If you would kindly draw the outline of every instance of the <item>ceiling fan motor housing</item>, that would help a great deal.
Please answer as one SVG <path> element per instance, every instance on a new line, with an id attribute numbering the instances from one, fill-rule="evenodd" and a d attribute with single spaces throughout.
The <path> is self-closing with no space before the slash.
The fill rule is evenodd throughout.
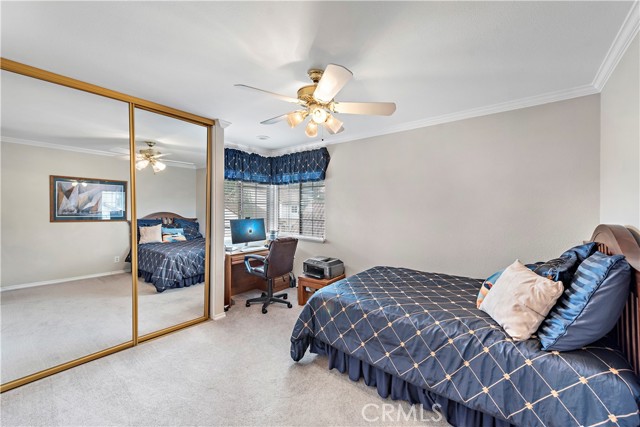
<path id="1" fill-rule="evenodd" d="M 313 98 L 313 94 L 315 91 L 317 84 L 312 84 L 314 85 L 309 85 L 301 87 L 297 92 L 298 99 L 299 99 L 307 104 L 315 102 L 315 99 Z"/>

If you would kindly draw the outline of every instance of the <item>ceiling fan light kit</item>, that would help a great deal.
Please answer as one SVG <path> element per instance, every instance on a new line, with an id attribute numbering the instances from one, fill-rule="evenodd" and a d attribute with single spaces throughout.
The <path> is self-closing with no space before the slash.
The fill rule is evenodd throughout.
<path id="1" fill-rule="evenodd" d="M 338 119 L 334 116 L 330 115 L 327 119 L 325 123 L 325 125 L 331 133 L 335 134 L 340 132 L 343 127 L 343 122 Z"/>
<path id="2" fill-rule="evenodd" d="M 305 134 L 309 137 L 313 137 L 317 136 L 318 130 L 318 126 L 316 122 L 312 120 L 310 120 L 307 125 L 305 130 Z"/>
<path id="3" fill-rule="evenodd" d="M 310 119 L 305 129 L 305 134 L 309 137 L 316 137 L 318 133 L 318 125 L 322 125 L 331 134 L 336 134 L 344 131 L 343 122 L 335 117 L 335 113 L 369 115 L 380 115 L 389 116 L 395 112 L 396 108 L 395 103 L 385 102 L 336 102 L 334 98 L 354 75 L 346 67 L 330 63 L 325 70 L 315 69 L 308 70 L 308 75 L 314 84 L 301 87 L 297 92 L 297 99 L 241 84 L 237 84 L 234 86 L 265 93 L 287 102 L 298 104 L 304 108 L 263 121 L 261 124 L 272 124 L 285 120 L 292 129 L 302 123 L 309 115 Z"/>
<path id="4" fill-rule="evenodd" d="M 164 170 L 165 168 L 166 170 L 166 164 L 163 163 L 159 161 L 155 161 L 152 165 L 153 172 L 156 173 Z"/>
<path id="5" fill-rule="evenodd" d="M 308 113 L 307 111 L 302 110 L 298 110 L 287 114 L 287 121 L 290 127 L 294 128 L 303 121 L 307 117 Z"/>
<path id="6" fill-rule="evenodd" d="M 135 166 L 138 171 L 144 170 L 147 166 L 151 165 L 154 173 L 160 172 L 166 169 L 166 164 L 157 159 L 160 157 L 165 156 L 168 154 L 163 154 L 153 148 L 157 144 L 152 141 L 145 141 L 149 148 L 139 150 L 139 154 L 137 156 L 137 160 Z"/>

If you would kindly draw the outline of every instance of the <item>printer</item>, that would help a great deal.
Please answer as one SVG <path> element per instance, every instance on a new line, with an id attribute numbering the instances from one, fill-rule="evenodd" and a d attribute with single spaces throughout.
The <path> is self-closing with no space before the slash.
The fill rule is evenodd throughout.
<path id="1" fill-rule="evenodd" d="M 330 279 L 342 275 L 344 272 L 344 265 L 342 261 L 336 258 L 333 258 L 321 256 L 306 259 L 303 263 L 303 271 L 305 275 L 318 279 Z"/>

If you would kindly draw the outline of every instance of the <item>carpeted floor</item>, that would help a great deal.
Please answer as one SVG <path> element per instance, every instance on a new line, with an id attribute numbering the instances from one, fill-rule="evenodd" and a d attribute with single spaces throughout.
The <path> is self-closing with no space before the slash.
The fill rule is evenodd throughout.
<path id="1" fill-rule="evenodd" d="M 289 289 L 289 295 L 295 307 L 271 306 L 267 315 L 260 314 L 260 306 L 244 307 L 244 299 L 255 296 L 249 293 L 234 297 L 237 303 L 222 320 L 208 322 L 174 333 L 10 391 L 0 395 L 2 426 L 117 426 L 257 425 L 327 425 L 340 426 L 363 425 L 402 425 L 447 426 L 436 414 L 418 409 L 412 416 L 408 404 L 381 399 L 374 388 L 367 387 L 362 381 L 356 383 L 334 370 L 328 372 L 326 358 L 308 354 L 300 363 L 293 362 L 289 355 L 290 334 L 300 309 L 295 300 L 295 289 Z"/>
<path id="2" fill-rule="evenodd" d="M 1 380 L 6 382 L 77 358 L 128 341 L 132 340 L 132 318 L 131 277 L 128 273 L 1 292 L 0 297 L 1 329 Z M 167 290 L 159 294 L 153 285 L 139 279 L 139 334 L 142 335 L 202 316 L 204 312 L 204 286 L 200 284 L 185 288 Z"/>

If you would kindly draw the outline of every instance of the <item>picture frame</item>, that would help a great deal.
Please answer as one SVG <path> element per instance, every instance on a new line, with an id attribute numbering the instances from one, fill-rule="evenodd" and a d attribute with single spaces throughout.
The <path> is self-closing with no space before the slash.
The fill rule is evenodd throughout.
<path id="1" fill-rule="evenodd" d="M 50 222 L 84 222 L 127 221 L 127 181 L 50 175 Z"/>

